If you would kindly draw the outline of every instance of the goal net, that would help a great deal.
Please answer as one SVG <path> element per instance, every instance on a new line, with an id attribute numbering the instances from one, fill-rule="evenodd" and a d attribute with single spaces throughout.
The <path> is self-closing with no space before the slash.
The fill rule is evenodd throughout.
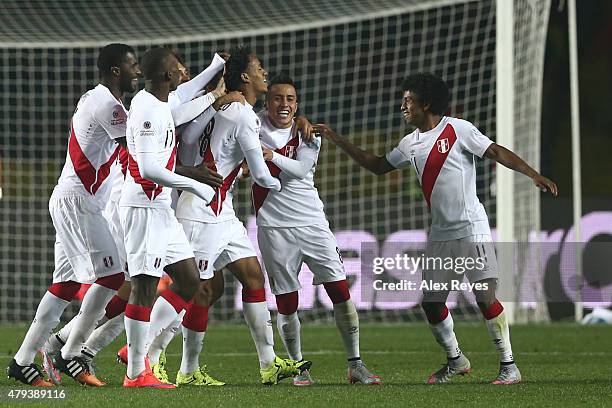
<path id="1" fill-rule="evenodd" d="M 391 149 L 411 130 L 404 124 L 400 110 L 402 79 L 411 72 L 433 72 L 448 81 L 452 91 L 451 115 L 467 119 L 495 141 L 496 135 L 496 80 L 496 48 L 495 1 L 433 0 L 268 1 L 232 0 L 220 2 L 187 0 L 148 2 L 93 2 L 68 1 L 58 2 L 5 0 L 0 25 L 2 69 L 1 151 L 4 197 L 0 202 L 0 322 L 30 322 L 39 300 L 52 279 L 54 232 L 47 209 L 48 199 L 65 160 L 69 122 L 79 96 L 97 84 L 96 60 L 99 49 L 111 41 L 132 44 L 140 56 L 152 45 L 170 45 L 182 54 L 193 74 L 207 65 L 216 50 L 247 42 L 256 50 L 270 75 L 283 71 L 293 76 L 298 84 L 300 111 L 313 122 L 325 122 L 361 146 L 382 155 Z M 330 224 L 337 237 L 352 286 L 351 291 L 363 321 L 405 321 L 422 319 L 418 292 L 381 293 L 371 290 L 362 271 L 365 254 L 379 256 L 422 250 L 430 217 L 416 178 L 409 169 L 379 178 L 367 173 L 331 144 L 324 142 L 316 173 L 316 181 Z M 514 70 L 516 151 L 538 168 L 539 164 L 540 98 L 549 0 L 516 0 L 514 8 L 515 34 L 515 65 Z M 539 231 L 539 195 L 527 179 L 515 179 L 514 227 L 517 241 L 526 242 L 530 233 Z M 302 320 L 330 320 L 332 305 L 322 287 L 312 287 L 312 273 L 304 266 L 301 276 L 300 308 Z M 477 160 L 477 191 L 495 229 L 496 224 L 495 189 L 496 169 L 490 160 Z M 225 295 L 212 310 L 218 321 L 241 321 L 240 285 L 226 272 Z M 256 246 L 256 234 L 248 182 L 236 185 L 235 206 Z M 450 302 L 460 319 L 477 317 L 473 296 L 462 292 L 452 295 Z M 516 279 L 516 302 L 522 290 L 542 297 L 537 280 L 521 290 L 520 273 Z M 390 281 L 400 278 L 396 271 L 387 270 L 380 276 Z M 276 309 L 272 295 L 268 296 L 271 308 Z"/>

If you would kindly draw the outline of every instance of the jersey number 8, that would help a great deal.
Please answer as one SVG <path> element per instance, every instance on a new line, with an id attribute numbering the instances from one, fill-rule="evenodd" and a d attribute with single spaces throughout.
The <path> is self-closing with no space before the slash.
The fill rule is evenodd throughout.
<path id="1" fill-rule="evenodd" d="M 200 157 L 204 157 L 206 151 L 210 143 L 210 139 L 214 128 L 215 123 L 215 119 L 213 117 L 205 128 L 200 138 Z"/>

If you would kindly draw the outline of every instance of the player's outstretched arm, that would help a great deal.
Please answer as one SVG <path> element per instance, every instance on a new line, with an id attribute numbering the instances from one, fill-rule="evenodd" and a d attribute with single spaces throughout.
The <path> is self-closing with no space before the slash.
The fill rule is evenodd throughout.
<path id="1" fill-rule="evenodd" d="M 217 98 L 217 95 L 213 93 L 208 93 L 183 104 L 176 106 L 171 109 L 175 126 L 179 126 L 192 120 L 202 113 L 207 109 L 213 105 Z"/>
<path id="2" fill-rule="evenodd" d="M 182 84 L 174 91 L 178 99 L 181 104 L 190 101 L 196 96 L 199 91 L 203 89 L 224 66 L 225 62 L 224 58 L 218 54 L 215 54 L 211 63 L 205 70 L 189 81 Z"/>
<path id="3" fill-rule="evenodd" d="M 172 115 L 176 126 L 189 122 L 193 120 L 211 107 L 215 109 L 209 114 L 213 115 L 223 105 L 235 102 L 245 103 L 245 98 L 240 92 L 221 93 L 216 90 L 196 98 L 190 101 L 172 108 Z"/>
<path id="4" fill-rule="evenodd" d="M 494 160 L 508 168 L 526 175 L 532 179 L 534 184 L 543 191 L 548 191 L 557 197 L 558 192 L 557 185 L 549 179 L 539 174 L 536 170 L 531 167 L 515 153 L 500 145 L 493 143 L 487 149 L 484 155 L 488 158 Z"/>
<path id="5" fill-rule="evenodd" d="M 341 148 L 361 166 L 375 174 L 380 175 L 385 174 L 396 169 L 387 160 L 385 156 L 377 156 L 371 153 L 365 151 L 354 145 L 344 137 L 339 135 L 326 125 L 324 124 L 318 124 L 314 126 L 315 131 Z"/>

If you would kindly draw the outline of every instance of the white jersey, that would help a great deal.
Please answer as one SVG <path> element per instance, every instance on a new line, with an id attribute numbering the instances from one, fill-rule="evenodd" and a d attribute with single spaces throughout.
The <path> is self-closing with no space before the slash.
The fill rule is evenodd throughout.
<path id="1" fill-rule="evenodd" d="M 232 186 L 241 169 L 241 165 L 245 157 L 243 152 L 253 149 L 260 149 L 259 135 L 260 121 L 249 103 L 242 104 L 235 102 L 221 108 L 207 126 L 200 138 L 199 151 L 195 159 L 195 166 L 203 162 L 215 164 L 211 167 L 224 178 L 221 188 L 215 188 L 215 197 L 207 207 L 205 202 L 190 192 L 183 191 L 178 200 L 176 211 L 177 218 L 209 223 L 223 222 L 236 218 L 233 206 L 233 199 Z"/>
<path id="2" fill-rule="evenodd" d="M 122 187 L 127 173 L 128 159 L 128 151 L 124 147 L 120 146 L 118 156 L 115 164 L 111 170 L 111 173 L 109 182 L 112 184 L 110 194 L 109 201 L 118 203 L 120 199 Z"/>
<path id="3" fill-rule="evenodd" d="M 100 209 L 104 208 L 109 198 L 112 181 L 109 176 L 118 155 L 119 147 L 115 139 L 125 137 L 127 113 L 120 100 L 116 99 L 105 85 L 99 84 L 93 89 L 84 94 L 79 101 L 72 119 L 66 161 L 54 192 L 55 195 L 80 196 L 91 197 Z"/>
<path id="4" fill-rule="evenodd" d="M 153 138 L 157 143 L 157 160 L 160 165 L 171 171 L 175 169 L 176 144 L 175 128 L 170 108 L 166 102 L 162 102 L 153 95 L 145 90 L 140 90 L 133 99 L 127 121 L 127 130 L 126 134 L 128 149 L 128 169 L 121 193 L 120 206 L 162 208 L 170 208 L 171 202 L 171 188 L 162 186 L 141 177 L 136 158 L 136 152 L 135 138 Z"/>
<path id="5" fill-rule="evenodd" d="M 476 195 L 476 175 L 474 155 L 482 157 L 487 149 L 493 142 L 468 121 L 450 117 L 443 117 L 438 125 L 430 131 L 424 132 L 416 130 L 402 139 L 397 147 L 388 153 L 386 157 L 390 164 L 397 168 L 405 167 L 411 164 L 416 172 L 426 201 L 432 214 L 432 223 L 429 237 L 430 241 L 441 241 L 452 240 L 479 234 L 490 234 L 488 219 L 484 208 Z"/>
<path id="6" fill-rule="evenodd" d="M 270 161 L 266 162 L 271 174 L 276 177 L 280 177 L 283 186 L 281 192 L 262 187 L 256 184 L 252 184 L 252 198 L 258 227 L 293 227 L 319 225 L 329 225 L 323 210 L 324 207 L 314 183 L 315 168 L 321 144 L 320 137 L 307 144 L 302 142 L 295 126 L 284 129 L 279 129 L 273 126 L 268 119 L 266 112 L 262 111 L 259 115 L 262 125 L 260 131 L 260 140 L 263 145 L 276 153 L 295 160 L 306 158 L 312 159 L 315 163 L 304 178 L 300 179 L 288 177 L 279 167 Z"/>

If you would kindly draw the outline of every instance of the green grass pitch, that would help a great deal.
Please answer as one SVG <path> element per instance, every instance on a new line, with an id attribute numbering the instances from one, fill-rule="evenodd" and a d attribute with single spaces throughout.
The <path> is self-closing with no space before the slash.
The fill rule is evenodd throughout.
<path id="1" fill-rule="evenodd" d="M 32 402 L 37 405 L 91 407 L 147 406 L 182 407 L 254 406 L 279 407 L 283 406 L 388 407 L 419 406 L 440 407 L 461 405 L 494 407 L 503 406 L 611 406 L 612 399 L 612 327 L 564 324 L 513 326 L 511 331 L 515 356 L 523 375 L 523 384 L 511 386 L 494 386 L 487 384 L 497 374 L 498 366 L 497 356 L 483 324 L 457 323 L 456 332 L 464 353 L 470 358 L 474 370 L 472 375 L 456 379 L 451 385 L 431 386 L 423 384 L 429 374 L 443 363 L 444 357 L 425 324 L 363 324 L 361 328 L 361 349 L 363 359 L 374 372 L 381 376 L 384 384 L 380 386 L 349 385 L 346 380 L 346 367 L 340 339 L 334 326 L 303 324 L 302 329 L 302 345 L 305 357 L 313 361 L 312 375 L 317 383 L 309 387 L 293 387 L 288 379 L 271 388 L 259 384 L 257 357 L 246 325 L 222 325 L 212 322 L 206 335 L 204 352 L 201 360 L 207 364 L 212 375 L 229 383 L 224 387 L 184 387 L 174 390 L 146 390 L 122 389 L 121 384 L 125 368 L 114 361 L 114 353 L 124 340 L 123 336 L 97 357 L 98 375 L 109 384 L 99 389 L 80 387 L 68 377 L 61 388 L 66 391 L 66 399 Z M 0 327 L 1 344 L 0 363 L 6 367 L 22 340 L 26 327 Z M 0 406 L 24 406 L 24 401 L 12 402 L 7 397 L 9 390 L 23 387 L 4 376 L 0 383 Z M 168 350 L 168 362 L 171 378 L 175 377 L 180 361 L 181 339 L 175 339 Z M 276 353 L 284 355 L 281 341 L 276 337 Z"/>

